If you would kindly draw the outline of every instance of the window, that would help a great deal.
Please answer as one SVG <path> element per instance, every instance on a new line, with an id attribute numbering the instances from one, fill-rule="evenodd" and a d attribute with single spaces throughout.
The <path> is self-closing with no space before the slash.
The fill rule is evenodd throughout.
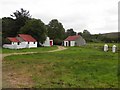
<path id="1" fill-rule="evenodd" d="M 35 42 L 34 43 L 35 45 Z"/>
<path id="2" fill-rule="evenodd" d="M 29 42 L 28 43 L 29 45 Z"/>

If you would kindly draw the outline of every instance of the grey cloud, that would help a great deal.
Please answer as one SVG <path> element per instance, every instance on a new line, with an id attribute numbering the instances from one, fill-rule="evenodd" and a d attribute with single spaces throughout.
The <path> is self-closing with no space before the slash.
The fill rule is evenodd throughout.
<path id="1" fill-rule="evenodd" d="M 36 18 L 40 19 L 46 24 L 48 24 L 50 20 L 55 19 L 57 19 L 64 25 L 65 29 L 72 28 L 76 31 L 78 32 L 80 31 L 84 31 L 82 30 L 87 29 L 92 33 L 96 33 L 107 32 L 116 31 L 117 29 L 117 21 L 118 21 L 116 17 L 117 17 L 117 10 L 115 6 L 117 4 L 115 0 L 57 0 L 59 1 L 53 0 L 28 0 L 2 0 L 2 7 L 4 12 L 3 13 L 4 16 L 9 16 L 13 12 L 16 10 L 20 10 L 18 9 L 23 8 L 30 11 L 30 13 L 32 16 L 32 18 Z M 105 25 L 100 23 L 102 23 L 105 22 Z M 55 8 L 54 6 L 55 4 Z"/>

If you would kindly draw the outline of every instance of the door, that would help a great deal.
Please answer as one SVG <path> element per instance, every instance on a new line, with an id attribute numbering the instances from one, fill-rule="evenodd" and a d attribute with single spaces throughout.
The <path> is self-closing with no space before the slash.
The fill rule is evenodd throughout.
<path id="1" fill-rule="evenodd" d="M 68 46 L 71 46 L 70 41 L 68 42 Z"/>
<path id="2" fill-rule="evenodd" d="M 50 45 L 51 47 L 53 42 L 51 41 L 50 41 Z"/>
<path id="3" fill-rule="evenodd" d="M 68 46 L 68 43 L 66 41 L 66 46 Z"/>

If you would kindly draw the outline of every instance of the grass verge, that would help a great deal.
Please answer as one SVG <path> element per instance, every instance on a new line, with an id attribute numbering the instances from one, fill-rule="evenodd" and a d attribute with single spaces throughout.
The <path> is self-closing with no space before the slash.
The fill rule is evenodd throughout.
<path id="1" fill-rule="evenodd" d="M 12 83 L 11 87 L 19 87 L 26 88 L 24 87 L 44 88 L 118 88 L 118 53 L 107 52 L 103 52 L 101 49 L 93 47 L 86 46 L 84 47 L 68 47 L 68 49 L 63 51 L 48 53 L 42 53 L 27 55 L 17 55 L 5 57 L 3 61 L 3 77 L 4 81 L 7 81 L 7 83 Z M 3 83 L 3 88 L 5 84 L 6 83 Z M 16 77 L 20 79 L 15 79 Z M 28 84 L 27 81 L 30 81 Z M 24 81 L 26 82 L 21 82 Z"/>

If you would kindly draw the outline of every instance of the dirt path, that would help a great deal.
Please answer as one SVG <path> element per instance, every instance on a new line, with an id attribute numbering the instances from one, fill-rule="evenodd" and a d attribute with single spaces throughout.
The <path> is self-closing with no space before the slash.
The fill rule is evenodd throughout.
<path id="1" fill-rule="evenodd" d="M 49 51 L 46 52 L 52 52 L 61 51 L 66 49 L 68 49 L 62 46 L 58 46 L 58 49 Z"/>
<path id="2" fill-rule="evenodd" d="M 7 56 L 16 55 L 29 54 L 38 53 L 40 52 L 24 52 L 20 53 L 16 53 L 4 54 L 0 54 L 0 58 L 2 58 L 2 59 Z M 58 49 L 49 51 L 41 52 L 43 53 L 48 52 L 52 52 L 61 51 L 66 49 L 68 49 L 62 46 L 58 46 L 57 45 Z"/>

